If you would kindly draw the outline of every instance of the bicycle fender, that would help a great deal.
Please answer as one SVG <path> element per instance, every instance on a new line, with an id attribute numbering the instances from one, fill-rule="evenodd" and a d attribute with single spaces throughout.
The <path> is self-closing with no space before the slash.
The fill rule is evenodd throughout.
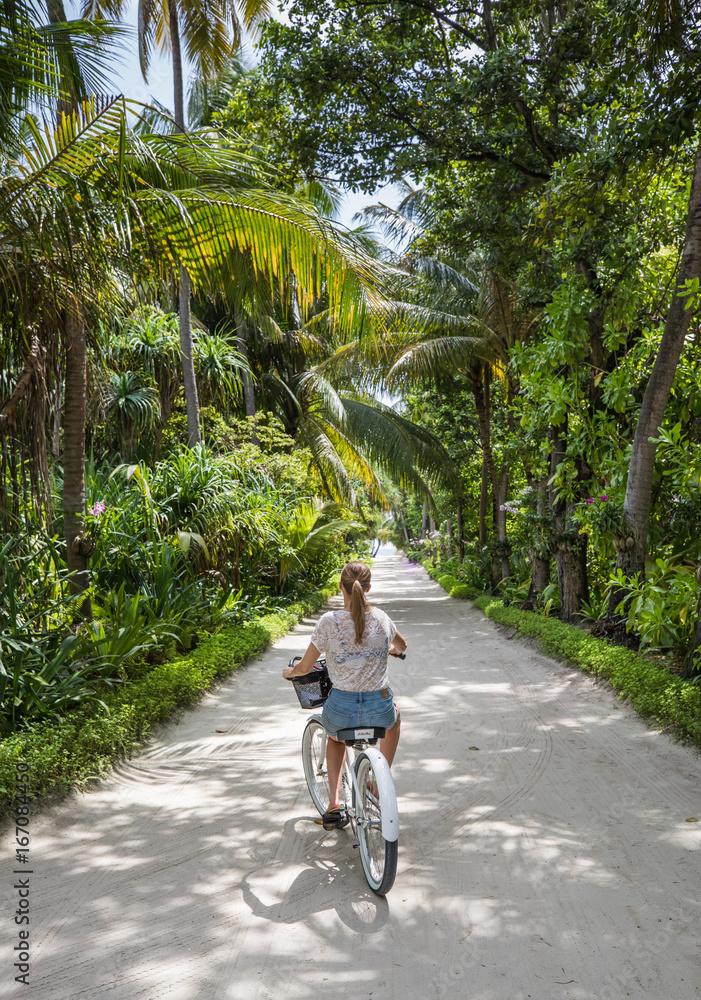
<path id="1" fill-rule="evenodd" d="M 378 786 L 382 808 L 382 835 L 388 841 L 393 842 L 398 840 L 399 832 L 399 819 L 396 793 L 391 771 L 386 759 L 378 749 L 371 747 L 366 747 L 363 752 L 371 762 Z"/>

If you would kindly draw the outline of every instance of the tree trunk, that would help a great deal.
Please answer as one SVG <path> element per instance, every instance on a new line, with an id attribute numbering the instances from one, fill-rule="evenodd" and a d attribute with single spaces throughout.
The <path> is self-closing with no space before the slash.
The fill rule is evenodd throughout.
<path id="1" fill-rule="evenodd" d="M 582 604 L 588 597 L 587 565 L 586 560 L 587 539 L 586 535 L 580 535 L 575 539 L 558 542 L 555 556 L 561 605 L 560 618 L 564 621 L 568 621 L 580 611 Z M 568 514 L 575 506 L 569 504 L 562 521 L 565 525 L 569 522 Z"/>
<path id="2" fill-rule="evenodd" d="M 242 375 L 245 412 L 247 416 L 255 417 L 256 413 L 255 397 L 252 377 L 249 371 L 245 370 Z M 237 337 L 238 348 L 240 353 L 248 364 L 249 358 L 248 346 L 244 336 L 239 333 Z"/>
<path id="3" fill-rule="evenodd" d="M 553 486 L 551 486 L 550 497 L 557 539 L 555 558 L 561 605 L 560 618 L 565 621 L 569 620 L 580 611 L 582 603 L 588 598 L 588 587 L 586 558 L 587 546 L 587 536 L 579 534 L 578 528 L 572 517 L 576 506 L 576 501 L 567 502 L 556 499 Z M 561 424 L 551 428 L 551 480 L 560 463 L 565 459 L 566 451 L 567 420 Z"/>
<path id="4" fill-rule="evenodd" d="M 54 400 L 53 426 L 51 451 L 54 459 L 58 460 L 60 456 L 60 439 L 61 417 L 62 398 L 61 391 L 62 387 L 60 366 L 56 372 L 56 380 Z"/>
<path id="5" fill-rule="evenodd" d="M 483 452 L 482 459 L 481 479 L 480 492 L 479 511 L 478 534 L 480 549 L 482 551 L 487 544 L 488 537 L 486 517 L 489 493 L 489 477 L 487 467 L 486 459 Z"/>
<path id="6" fill-rule="evenodd" d="M 510 566 L 508 550 L 508 541 L 506 527 L 506 511 L 501 509 L 506 503 L 508 494 L 509 478 L 509 463 L 504 463 L 501 470 L 498 500 L 498 537 L 500 545 L 499 555 L 501 574 L 501 581 L 504 582 L 510 578 Z"/>
<path id="7" fill-rule="evenodd" d="M 486 365 L 481 364 L 473 368 L 471 384 L 478 420 L 480 439 L 489 482 L 491 486 L 494 503 L 498 504 L 498 480 L 491 445 L 490 396 L 490 385 L 489 370 Z"/>
<path id="8" fill-rule="evenodd" d="M 68 73 L 61 67 L 59 83 L 59 94 L 56 101 L 56 126 L 61 126 L 64 116 L 72 116 L 78 105 L 81 96 L 74 92 L 73 81 Z M 67 18 L 63 0 L 47 0 L 47 13 L 50 24 L 54 26 L 58 24 L 66 24 Z"/>
<path id="9" fill-rule="evenodd" d="M 541 602 L 541 595 L 550 582 L 550 564 L 548 560 L 544 558 L 535 550 L 530 550 L 532 565 L 532 571 L 530 587 L 526 601 L 534 607 Z"/>
<path id="10" fill-rule="evenodd" d="M 179 329 L 184 391 L 186 402 L 188 437 L 188 442 L 190 449 L 201 442 L 200 414 L 197 387 L 194 366 L 190 308 L 190 287 L 189 276 L 186 270 L 181 265 L 180 270 L 179 301 Z"/>
<path id="11" fill-rule="evenodd" d="M 190 305 L 191 293 L 189 276 L 185 268 L 181 266 L 179 270 L 179 328 L 184 391 L 186 402 L 188 437 L 188 443 L 191 448 L 201 442 L 200 413 L 197 387 L 194 368 L 193 345 Z M 174 102 L 174 118 L 177 131 L 185 133 L 182 60 L 179 25 L 178 10 L 175 0 L 169 0 L 169 8 L 170 36 L 173 66 Z"/>
<path id="12" fill-rule="evenodd" d="M 183 133 L 185 132 L 183 74 L 178 7 L 176 0 L 168 0 L 168 9 L 171 47 L 173 67 L 174 103 L 174 118 L 177 130 Z"/>
<path id="13" fill-rule="evenodd" d="M 254 417 L 256 413 L 255 399 L 252 379 L 250 373 L 246 371 L 242 375 L 244 394 L 244 402 L 246 415 Z"/>
<path id="14" fill-rule="evenodd" d="M 89 582 L 88 560 L 93 543 L 84 535 L 85 494 L 85 441 L 87 398 L 87 379 L 85 321 L 81 307 L 73 300 L 66 309 L 66 354 L 64 404 L 64 462 L 63 505 L 64 527 L 67 551 L 67 567 L 71 574 L 70 585 L 72 593 L 79 594 L 86 590 Z M 86 597 L 81 607 L 81 614 L 85 617 L 91 617 L 90 599 Z"/>
<path id="15" fill-rule="evenodd" d="M 458 557 L 460 565 L 464 562 L 465 554 L 465 549 L 463 529 L 463 517 L 462 500 L 458 498 L 456 510 L 456 526 L 458 549 Z"/>
<path id="16" fill-rule="evenodd" d="M 72 593 L 78 596 L 87 589 L 89 582 L 88 560 L 94 546 L 84 533 L 85 497 L 85 442 L 87 411 L 87 379 L 85 318 L 82 303 L 74 299 L 67 304 L 65 330 L 66 350 L 64 397 L 63 513 L 67 568 L 71 574 L 69 585 Z M 75 93 L 73 82 L 62 68 L 60 76 L 60 91 L 56 105 L 56 124 L 61 127 L 64 117 L 76 113 L 80 95 Z M 48 21 L 53 25 L 67 21 L 63 0 L 47 0 Z M 91 600 L 86 596 L 81 604 L 80 613 L 84 618 L 91 618 Z M 58 440 L 57 428 L 54 424 L 54 443 Z"/>
<path id="17" fill-rule="evenodd" d="M 524 606 L 531 610 L 541 603 L 541 595 L 550 582 L 550 556 L 537 548 L 530 548 L 529 552 L 532 568 L 530 588 Z M 537 485 L 536 515 L 544 519 L 548 517 L 547 491 L 547 480 L 541 480 Z"/>
<path id="18" fill-rule="evenodd" d="M 492 501 L 492 537 L 495 542 L 499 536 L 499 484 L 491 446 L 490 391 L 490 379 L 488 366 L 482 362 L 473 367 L 471 384 L 478 420 L 478 424 L 483 457 L 482 489 L 480 507 L 480 518 L 483 513 L 482 508 L 484 502 L 484 525 L 480 521 L 480 531 L 484 531 L 485 541 L 481 544 L 486 544 L 486 520 L 485 475 L 487 484 L 491 485 Z M 493 550 L 491 558 L 491 585 L 494 590 L 501 580 L 501 559 L 497 552 Z"/>
<path id="19" fill-rule="evenodd" d="M 621 538 L 634 538 L 633 548 L 619 548 L 616 566 L 628 579 L 637 573 L 644 573 L 655 457 L 657 445 L 652 439 L 656 438 L 664 419 L 664 414 L 680 356 L 684 346 L 693 308 L 684 309 L 688 299 L 679 297 L 676 293 L 689 280 L 701 277 L 701 141 L 697 149 L 690 193 L 683 254 L 676 277 L 675 290 L 666 319 L 663 335 L 653 369 L 645 391 L 633 441 L 624 502 Z M 625 590 L 617 588 L 610 593 L 609 614 L 613 615 L 616 607 L 625 597 Z"/>
<path id="20" fill-rule="evenodd" d="M 0 434 L 6 433 L 6 427 L 13 424 L 17 407 L 29 388 L 40 361 L 40 347 L 38 339 L 33 336 L 30 348 L 30 354 L 26 360 L 25 367 L 10 398 L 0 411 Z"/>
<path id="21" fill-rule="evenodd" d="M 402 501 L 399 510 L 399 514 L 401 519 L 404 536 L 407 543 L 408 543 L 412 540 L 412 536 L 407 526 L 406 519 L 406 509 L 408 500 L 406 492 L 402 489 L 401 496 Z"/>
<path id="22" fill-rule="evenodd" d="M 423 502 L 422 514 L 421 531 L 421 540 L 425 540 L 426 536 L 427 526 L 427 502 L 425 499 Z"/>
<path id="23" fill-rule="evenodd" d="M 255 398 L 253 380 L 250 371 L 247 369 L 242 372 L 242 378 L 245 412 L 247 417 L 255 418 L 256 412 Z M 245 338 L 241 332 L 237 336 L 237 340 L 239 351 L 246 362 L 249 363 L 249 357 L 248 346 Z M 251 443 L 260 447 L 260 440 L 254 431 L 250 437 Z"/>

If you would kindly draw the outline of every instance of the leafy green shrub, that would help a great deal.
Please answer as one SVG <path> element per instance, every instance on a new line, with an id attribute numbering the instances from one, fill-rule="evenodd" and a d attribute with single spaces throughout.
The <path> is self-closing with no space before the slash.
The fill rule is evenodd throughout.
<path id="1" fill-rule="evenodd" d="M 16 784 L 16 763 L 22 761 L 29 765 L 29 794 L 33 798 L 67 791 L 106 771 L 115 760 L 131 755 L 154 725 L 171 717 L 176 709 L 194 703 L 217 679 L 225 676 L 246 660 L 286 633 L 301 618 L 311 613 L 337 591 L 337 580 L 323 588 L 258 620 L 230 626 L 202 641 L 194 651 L 174 661 L 154 667 L 146 674 L 105 693 L 103 706 L 86 705 L 58 720 L 35 724 L 0 740 L 0 807 L 5 810 L 11 802 Z"/>
<path id="2" fill-rule="evenodd" d="M 638 653 L 610 645 L 604 641 L 596 639 L 574 626 L 530 612 L 517 610 L 488 595 L 476 598 L 475 605 L 496 622 L 513 627 L 525 635 L 538 639 L 546 653 L 556 658 L 571 662 L 587 672 L 608 680 L 621 697 L 629 699 L 636 710 L 643 716 L 655 719 L 659 724 L 672 727 L 679 735 L 701 745 L 701 688 L 692 684 L 669 672 L 664 665 L 653 662 Z"/>
<path id="3" fill-rule="evenodd" d="M 457 558 L 450 559 L 447 564 L 442 564 L 437 567 L 433 565 L 433 558 L 421 559 L 421 563 L 433 579 L 455 599 L 473 599 L 478 592 L 470 585 L 457 578 L 450 572 L 446 572 L 446 565 L 451 569 L 459 569 Z"/>
<path id="4" fill-rule="evenodd" d="M 635 632 L 640 636 L 640 648 L 672 650 L 678 657 L 683 656 L 691 640 L 695 616 L 693 612 L 697 597 L 693 567 L 658 557 L 654 562 L 647 565 L 644 580 L 638 574 L 631 580 L 627 580 L 620 569 L 611 579 L 609 585 L 626 588 L 630 599 L 625 608 L 623 601 L 617 609 L 618 613 L 627 612 L 627 630 Z"/>
<path id="5" fill-rule="evenodd" d="M 62 713 L 86 701 L 97 700 L 97 681 L 114 684 L 112 663 L 97 656 L 87 661 L 79 659 L 80 649 L 85 646 L 79 635 L 69 635 L 62 639 L 58 631 L 48 633 L 45 642 L 15 651 L 7 660 L 7 669 L 0 659 L 0 731 L 11 732 L 29 720 L 37 718 L 59 718 Z"/>
<path id="6" fill-rule="evenodd" d="M 75 599 L 64 592 L 69 576 L 61 566 L 60 554 L 54 540 L 38 533 L 36 537 L 15 535 L 8 538 L 0 551 L 0 732 L 10 732 L 33 719 L 55 718 L 85 700 L 97 699 L 97 691 L 113 683 L 124 660 L 144 647 L 128 628 L 117 632 L 95 623 L 84 624 L 77 632 L 70 626 Z"/>

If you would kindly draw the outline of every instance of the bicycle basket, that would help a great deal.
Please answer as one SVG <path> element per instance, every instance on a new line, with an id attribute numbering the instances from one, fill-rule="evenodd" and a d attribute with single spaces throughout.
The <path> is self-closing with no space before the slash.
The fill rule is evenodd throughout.
<path id="1" fill-rule="evenodd" d="M 307 674 L 291 678 L 299 701 L 302 708 L 307 709 L 313 709 L 321 706 L 327 700 L 332 684 L 324 661 L 319 661 L 321 665 L 318 669 L 314 669 Z"/>

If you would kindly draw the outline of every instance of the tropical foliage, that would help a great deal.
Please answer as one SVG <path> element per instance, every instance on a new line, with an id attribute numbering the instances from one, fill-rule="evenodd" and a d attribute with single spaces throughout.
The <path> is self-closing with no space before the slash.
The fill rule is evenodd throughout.
<path id="1" fill-rule="evenodd" d="M 330 176 L 371 193 L 379 181 L 400 184 L 409 193 L 398 210 L 376 205 L 367 215 L 399 243 L 398 262 L 415 280 L 392 293 L 402 303 L 379 352 L 366 342 L 346 370 L 365 368 L 366 381 L 401 392 L 410 413 L 445 443 L 461 473 L 436 493 L 433 512 L 411 494 L 401 499 L 396 541 L 463 559 L 465 578 L 570 619 L 584 612 L 611 619 L 604 629 L 615 635 L 621 613 L 637 639 L 652 642 L 643 609 L 662 604 L 683 578 L 690 599 L 679 605 L 681 643 L 667 635 L 661 646 L 678 653 L 698 645 L 698 532 L 689 531 L 695 482 L 682 472 L 696 467 L 696 365 L 701 244 L 701 166 L 698 149 L 698 63 L 701 56 L 695 8 L 633 2 L 556 7 L 406 3 L 378 6 L 335 0 L 323 5 L 293 0 L 287 21 L 265 27 L 262 65 L 240 81 L 220 121 L 242 132 L 293 176 Z M 674 432 L 679 459 L 669 469 L 659 455 Z M 432 517 L 441 534 L 429 541 Z M 659 559 L 674 570 L 656 574 Z"/>
<path id="2" fill-rule="evenodd" d="M 701 180 L 698 109 L 701 49 L 693 6 L 605 1 L 542 8 L 537 5 L 360 4 L 349 0 L 291 0 L 288 21 L 267 21 L 270 5 L 188 3 L 140 6 L 138 47 L 144 76 L 156 48 L 173 57 L 173 113 L 101 95 L 103 71 L 123 37 L 121 3 L 85 3 L 80 20 L 48 19 L 32 5 L 0 4 L 0 150 L 0 518 L 4 527 L 0 640 L 3 725 L 9 729 L 110 701 L 111 687 L 142 676 L 226 621 L 242 623 L 324 583 L 346 554 L 369 549 L 371 537 L 388 537 L 435 568 L 456 597 L 489 590 L 549 617 L 590 619 L 596 632 L 683 660 L 689 676 L 698 671 L 701 636 L 699 501 Z M 387 180 L 402 188 L 398 206 L 372 205 L 355 231 L 332 221 L 340 186 L 372 192 Z M 243 29 L 261 31 L 258 67 L 245 67 L 236 49 Z M 184 102 L 186 59 L 195 67 L 188 122 Z"/>

